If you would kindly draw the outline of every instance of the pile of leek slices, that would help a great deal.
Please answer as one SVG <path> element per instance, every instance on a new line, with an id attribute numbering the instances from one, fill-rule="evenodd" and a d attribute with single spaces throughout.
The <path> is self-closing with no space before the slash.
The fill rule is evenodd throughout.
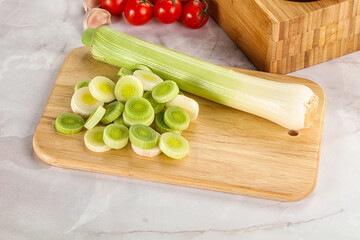
<path id="1" fill-rule="evenodd" d="M 165 81 L 151 71 L 147 66 L 137 65 L 129 69 L 121 68 L 118 74 L 120 78 L 116 83 L 107 77 L 101 76 L 81 81 L 76 84 L 71 101 L 71 108 L 74 113 L 64 113 L 56 118 L 55 127 L 59 132 L 66 134 L 76 134 L 86 127 L 87 131 L 84 135 L 84 144 L 90 150 L 96 152 L 103 152 L 111 150 L 124 148 L 130 142 L 135 153 L 142 156 L 153 157 L 163 153 L 172 159 L 182 159 L 189 153 L 189 142 L 180 134 L 188 128 L 190 122 L 197 119 L 199 112 L 199 105 L 195 100 L 185 96 L 174 81 L 170 80 Z"/>

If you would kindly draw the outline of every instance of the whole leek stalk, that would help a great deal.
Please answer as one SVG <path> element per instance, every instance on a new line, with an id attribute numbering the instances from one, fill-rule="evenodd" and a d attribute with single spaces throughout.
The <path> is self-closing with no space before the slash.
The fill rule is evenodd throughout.
<path id="1" fill-rule="evenodd" d="M 182 90 L 183 90 L 218 103 L 238 109 L 270 120 L 288 129 L 297 130 L 308 127 L 312 124 L 312 116 L 317 107 L 318 98 L 310 88 L 300 84 L 282 83 L 272 81 L 244 74 L 219 66 L 204 61 L 134 37 L 125 34 L 108 27 L 103 26 L 97 29 L 88 29 L 83 33 L 82 40 L 84 44 L 90 47 L 94 59 L 119 67 L 131 68 L 134 64 L 143 64 L 149 67 L 158 75 L 165 80 L 174 80 Z"/>

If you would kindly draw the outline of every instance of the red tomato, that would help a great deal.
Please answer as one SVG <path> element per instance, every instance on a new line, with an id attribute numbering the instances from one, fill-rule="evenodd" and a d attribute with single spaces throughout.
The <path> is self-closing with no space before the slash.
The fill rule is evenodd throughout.
<path id="1" fill-rule="evenodd" d="M 112 14 L 114 15 L 118 15 L 122 13 L 124 9 L 125 3 L 126 5 L 127 0 L 101 0 L 101 4 L 102 8 L 106 9 L 107 10 Z"/>
<path id="2" fill-rule="evenodd" d="M 187 2 L 188 3 L 190 0 L 180 0 L 180 1 L 182 5 L 183 8 Z"/>
<path id="3" fill-rule="evenodd" d="M 190 1 L 191 0 L 179 0 L 182 6 L 183 7 L 186 3 Z M 157 1 L 158 0 L 156 0 L 149 0 L 147 1 L 151 2 L 154 6 Z"/>
<path id="4" fill-rule="evenodd" d="M 155 2 L 154 12 L 155 16 L 159 22 L 163 23 L 168 24 L 175 22 L 180 18 L 182 10 L 182 6 L 179 0 L 159 0 Z"/>
<path id="5" fill-rule="evenodd" d="M 207 6 L 208 8 L 207 2 L 203 1 L 189 1 L 184 7 L 182 13 L 182 22 L 188 27 L 194 29 L 200 28 L 206 24 L 208 20 L 209 16 L 207 12 Z"/>
<path id="6" fill-rule="evenodd" d="M 126 3 L 124 11 L 125 17 L 130 24 L 137 25 L 142 25 L 150 21 L 153 15 L 153 6 L 152 6 L 145 0 L 130 0 Z"/>

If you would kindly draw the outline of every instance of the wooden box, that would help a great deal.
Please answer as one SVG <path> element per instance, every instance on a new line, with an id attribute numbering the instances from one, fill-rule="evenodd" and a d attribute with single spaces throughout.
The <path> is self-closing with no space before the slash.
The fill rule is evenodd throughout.
<path id="1" fill-rule="evenodd" d="M 360 49 L 360 0 L 322 0 L 307 2 L 284 0 L 210 0 L 209 10 L 211 15 L 247 56 L 259 70 L 283 74 L 291 72 L 323 62 L 356 51 Z"/>

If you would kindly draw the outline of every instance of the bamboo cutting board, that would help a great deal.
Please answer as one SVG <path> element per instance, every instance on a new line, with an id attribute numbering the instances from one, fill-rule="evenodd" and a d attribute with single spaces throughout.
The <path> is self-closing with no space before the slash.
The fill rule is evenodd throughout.
<path id="1" fill-rule="evenodd" d="M 75 83 L 80 80 L 102 75 L 115 80 L 118 68 L 93 60 L 87 47 L 75 49 L 66 57 L 34 136 L 33 143 L 34 150 L 40 159 L 52 165 L 63 167 L 122 176 L 186 186 L 286 201 L 294 201 L 302 199 L 311 193 L 315 186 L 317 177 L 322 129 L 325 105 L 325 96 L 323 91 L 317 84 L 305 79 L 240 69 L 235 70 L 245 73 L 281 82 L 292 82 L 304 84 L 310 87 L 320 98 L 319 108 L 315 115 L 314 126 L 308 129 L 301 130 L 297 136 L 290 136 L 287 130 L 267 120 L 185 93 L 199 102 L 200 108 L 199 118 L 190 124 L 189 129 L 183 132 L 183 136 L 190 142 L 190 154 L 183 160 L 171 160 L 163 154 L 153 158 L 140 157 L 134 153 L 129 145 L 124 149 L 111 151 L 104 153 L 95 153 L 86 149 L 83 142 L 84 131 L 74 135 L 66 135 L 59 133 L 55 130 L 54 123 L 57 116 L 63 113 L 71 111 L 70 102 Z"/>
<path id="2" fill-rule="evenodd" d="M 312 1 L 290 0 L 211 0 L 209 9 L 212 16 L 248 57 L 259 70 L 282 74 L 291 72 L 317 64 L 355 51 L 360 50 L 360 0 L 324 0 Z"/>

